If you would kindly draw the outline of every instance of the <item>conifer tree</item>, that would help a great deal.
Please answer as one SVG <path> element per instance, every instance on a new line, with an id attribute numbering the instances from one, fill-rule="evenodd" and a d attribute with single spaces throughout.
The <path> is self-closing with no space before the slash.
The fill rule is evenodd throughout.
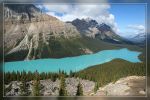
<path id="1" fill-rule="evenodd" d="M 21 94 L 19 95 L 23 96 L 27 96 L 28 94 L 28 90 L 27 85 L 25 79 L 24 81 L 23 79 L 22 84 L 20 84 L 20 90 Z"/>
<path id="2" fill-rule="evenodd" d="M 97 81 L 95 84 L 94 90 L 95 94 L 96 92 L 99 88 L 99 85 Z"/>
<path id="3" fill-rule="evenodd" d="M 83 96 L 83 88 L 81 83 L 79 82 L 78 86 L 77 87 L 77 91 L 76 96 Z"/>
<path id="4" fill-rule="evenodd" d="M 60 85 L 59 95 L 62 96 L 67 96 L 67 92 L 66 88 L 65 79 L 64 75 L 62 75 Z"/>
<path id="5" fill-rule="evenodd" d="M 39 74 L 36 70 L 35 75 L 35 80 L 33 82 L 33 96 L 39 96 L 40 94 L 40 82 L 39 78 L 40 80 Z"/>

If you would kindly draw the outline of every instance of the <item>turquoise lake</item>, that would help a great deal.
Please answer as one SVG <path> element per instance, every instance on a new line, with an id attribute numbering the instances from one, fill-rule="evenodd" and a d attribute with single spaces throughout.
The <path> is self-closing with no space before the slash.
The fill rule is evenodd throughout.
<path id="1" fill-rule="evenodd" d="M 58 69 L 66 71 L 67 73 L 71 71 L 70 70 L 74 71 L 78 71 L 88 67 L 91 66 L 100 64 L 111 61 L 111 60 L 119 58 L 135 63 L 136 62 L 141 62 L 138 57 L 141 53 L 142 52 L 132 51 L 131 51 L 125 48 L 121 49 L 109 50 L 105 50 L 92 54 L 82 55 L 73 57 L 69 57 L 54 59 L 56 58 L 42 59 L 32 60 L 24 61 L 6 62 L 4 64 L 4 72 L 21 71 L 26 70 L 24 71 L 29 71 L 33 72 L 37 70 L 39 72 L 57 72 L 60 70 Z"/>

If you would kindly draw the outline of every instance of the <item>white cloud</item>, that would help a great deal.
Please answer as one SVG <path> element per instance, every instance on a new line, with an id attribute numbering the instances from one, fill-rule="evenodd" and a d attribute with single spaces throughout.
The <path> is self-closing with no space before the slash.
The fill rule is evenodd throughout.
<path id="1" fill-rule="evenodd" d="M 132 29 L 135 30 L 144 31 L 145 29 L 146 28 L 142 25 L 138 25 L 137 24 L 133 25 L 128 25 L 127 27 Z"/>
<path id="2" fill-rule="evenodd" d="M 109 4 L 105 3 L 106 4 L 98 4 L 100 5 L 92 4 L 65 4 L 61 5 L 63 4 L 58 5 L 57 3 L 57 5 L 53 4 L 52 5 L 50 4 L 44 4 L 43 7 L 44 7 L 48 10 L 47 14 L 54 16 L 63 21 L 71 21 L 77 18 L 79 18 L 80 19 L 89 17 L 96 20 L 99 24 L 101 23 L 105 23 L 111 26 L 113 30 L 117 33 L 119 32 L 119 30 L 117 26 L 117 23 L 115 21 L 115 16 L 108 11 L 109 10 L 111 6 Z M 61 13 L 62 15 L 63 16 L 59 16 L 58 13 Z"/>
<path id="3" fill-rule="evenodd" d="M 134 24 L 132 25 L 128 25 L 127 28 L 132 31 L 135 33 L 133 34 L 145 33 L 145 26 L 143 25 Z"/>
<path id="4" fill-rule="evenodd" d="M 144 25 L 136 24 L 129 24 L 131 25 L 127 25 L 126 29 L 123 33 L 122 31 L 120 35 L 127 38 L 131 38 L 137 36 L 137 34 L 146 34 L 145 31 L 145 26 Z"/>

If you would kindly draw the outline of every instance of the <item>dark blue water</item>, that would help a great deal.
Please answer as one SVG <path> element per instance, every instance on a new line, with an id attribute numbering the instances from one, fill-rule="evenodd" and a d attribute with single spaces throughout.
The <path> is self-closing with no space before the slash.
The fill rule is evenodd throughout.
<path id="1" fill-rule="evenodd" d="M 70 72 L 70 70 L 74 71 L 78 71 L 82 69 L 86 68 L 90 66 L 101 64 L 108 62 L 114 59 L 119 58 L 135 63 L 136 62 L 140 62 L 140 59 L 139 61 L 138 57 L 140 54 L 140 52 L 132 51 L 129 50 L 125 48 L 124 49 L 110 50 L 105 50 L 98 52 L 94 54 L 82 55 L 74 57 L 68 57 L 56 59 L 52 58 L 46 59 L 40 59 L 36 60 L 22 61 L 8 62 L 4 63 L 4 71 L 7 72 L 17 71 L 21 71 L 26 70 L 24 71 L 29 71 L 33 72 L 37 70 L 37 71 L 42 72 L 57 72 L 60 70 L 58 69 L 63 70 L 67 72 Z"/>

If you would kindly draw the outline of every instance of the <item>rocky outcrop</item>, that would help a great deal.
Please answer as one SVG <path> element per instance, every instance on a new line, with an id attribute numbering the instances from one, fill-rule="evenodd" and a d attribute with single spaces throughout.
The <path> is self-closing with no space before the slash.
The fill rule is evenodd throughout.
<path id="1" fill-rule="evenodd" d="M 145 76 L 127 76 L 129 77 L 122 78 L 115 82 L 110 83 L 104 86 L 99 88 L 96 93 L 94 92 L 95 82 L 89 81 L 90 80 L 85 80 L 78 78 L 66 78 L 65 84 L 66 82 L 66 88 L 68 96 L 75 96 L 76 94 L 77 88 L 77 84 L 78 86 L 79 82 L 81 83 L 83 88 L 83 92 L 84 96 L 145 96 L 146 94 L 146 83 Z M 45 80 L 40 80 L 40 84 L 41 88 L 40 93 L 42 96 L 58 96 L 59 94 L 60 80 L 58 79 L 55 81 L 54 82 L 49 79 Z M 8 96 L 17 96 L 21 95 L 20 88 L 21 82 L 13 81 L 7 85 L 5 85 L 5 89 L 6 91 L 5 95 Z M 28 94 L 31 95 L 32 95 L 33 89 L 33 81 L 29 81 L 31 82 L 27 82 Z"/>
<path id="2" fill-rule="evenodd" d="M 87 96 L 93 92 L 95 83 L 91 81 L 87 80 L 83 80 L 79 78 L 66 78 L 66 82 L 65 80 L 66 85 L 67 95 L 70 96 L 75 96 L 76 94 L 77 88 L 77 84 L 78 86 L 79 82 L 82 84 L 83 89 L 83 93 L 86 97 Z M 41 87 L 40 94 L 44 96 L 57 96 L 59 95 L 60 81 L 58 78 L 55 82 L 54 80 L 54 82 L 49 79 L 45 80 L 40 80 L 40 85 Z M 21 82 L 13 81 L 7 85 L 5 85 L 5 89 L 7 90 L 5 94 L 7 96 L 17 96 L 21 95 L 20 86 L 22 84 Z M 31 82 L 27 82 L 28 86 L 28 91 L 29 95 L 32 95 L 33 91 L 33 81 L 29 81 Z"/>
<path id="3" fill-rule="evenodd" d="M 8 96 L 19 96 L 20 94 L 20 88 L 21 82 L 14 81 L 12 82 L 7 85 L 5 85 L 5 95 Z"/>
<path id="4" fill-rule="evenodd" d="M 146 80 L 145 78 L 147 77 L 143 76 L 130 76 L 128 77 L 122 78 L 117 81 L 114 84 L 113 82 L 108 84 L 109 85 L 107 85 L 103 87 L 98 88 L 100 89 L 96 92 L 97 93 L 93 95 L 98 96 L 145 96 L 146 94 Z"/>

